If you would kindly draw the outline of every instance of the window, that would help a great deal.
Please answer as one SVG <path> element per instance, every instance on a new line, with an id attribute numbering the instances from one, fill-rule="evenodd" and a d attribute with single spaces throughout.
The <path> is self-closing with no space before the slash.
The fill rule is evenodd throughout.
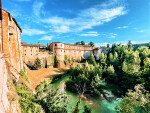
<path id="1" fill-rule="evenodd" d="M 25 51 L 26 53 L 26 50 Z"/>
<path id="2" fill-rule="evenodd" d="M 32 50 L 31 51 L 32 53 Z"/>
<path id="3" fill-rule="evenodd" d="M 32 54 L 31 53 L 31 55 L 32 55 Z"/>
<path id="4" fill-rule="evenodd" d="M 9 36 L 9 40 L 10 42 L 10 38 Z"/>
<path id="5" fill-rule="evenodd" d="M 65 52 L 65 51 L 64 50 L 64 52 Z"/>
<path id="6" fill-rule="evenodd" d="M 32 45 L 30 48 L 32 49 Z"/>
<path id="7" fill-rule="evenodd" d="M 62 50 L 61 51 L 62 53 Z"/>
<path id="8" fill-rule="evenodd" d="M 26 54 L 25 55 L 26 57 Z"/>
<path id="9" fill-rule="evenodd" d="M 58 44 L 55 44 L 55 48 L 57 45 Z"/>
<path id="10" fill-rule="evenodd" d="M 70 46 L 69 47 L 70 49 Z"/>
<path id="11" fill-rule="evenodd" d="M 62 48 L 62 43 L 61 46 Z"/>

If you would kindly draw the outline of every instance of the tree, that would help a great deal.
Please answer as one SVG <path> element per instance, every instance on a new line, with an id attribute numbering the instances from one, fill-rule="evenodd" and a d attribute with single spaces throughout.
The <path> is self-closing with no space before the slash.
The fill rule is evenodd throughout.
<path id="1" fill-rule="evenodd" d="M 114 61 L 113 54 L 111 53 L 109 53 L 109 61 L 112 65 L 113 63 L 113 59 Z"/>
<path id="2" fill-rule="evenodd" d="M 91 109 L 86 105 L 84 107 L 84 112 L 82 113 L 92 113 Z"/>
<path id="3" fill-rule="evenodd" d="M 91 54 L 90 63 L 94 65 L 95 67 L 96 63 L 95 59 L 93 55 L 94 54 Z"/>
<path id="4" fill-rule="evenodd" d="M 107 44 L 107 48 L 109 48 L 109 46 L 111 45 Z"/>
<path id="5" fill-rule="evenodd" d="M 68 61 L 67 55 L 63 56 L 65 57 L 64 64 L 67 65 Z"/>
<path id="6" fill-rule="evenodd" d="M 85 42 L 83 41 L 81 41 L 81 45 L 85 45 Z"/>
<path id="7" fill-rule="evenodd" d="M 39 58 L 37 58 L 34 63 L 33 68 L 33 69 L 38 70 L 40 67 L 41 69 L 41 62 Z"/>
<path id="8" fill-rule="evenodd" d="M 56 56 L 54 58 L 54 67 L 57 67 L 59 63 L 59 62 Z"/>
<path id="9" fill-rule="evenodd" d="M 79 106 L 80 108 L 80 100 L 81 102 L 80 98 L 76 105 L 74 110 L 73 113 L 79 113 L 80 109 Z"/>
<path id="10" fill-rule="evenodd" d="M 148 46 L 150 50 L 150 41 L 148 45 Z"/>
<path id="11" fill-rule="evenodd" d="M 93 42 L 92 41 L 88 44 L 93 47 L 95 46 Z"/>
<path id="12" fill-rule="evenodd" d="M 150 94 L 149 92 L 145 90 L 144 86 L 141 84 L 137 84 L 139 85 L 136 85 L 134 89 L 135 89 L 135 91 L 131 90 L 129 90 L 125 97 L 124 96 L 120 103 L 120 107 L 118 104 L 115 108 L 116 112 L 119 113 L 149 113 L 150 111 Z"/>
<path id="13" fill-rule="evenodd" d="M 124 54 L 125 58 L 123 63 L 125 64 L 122 66 L 122 69 L 125 69 L 124 66 L 127 65 L 126 68 L 126 70 L 122 70 L 127 74 L 133 74 L 139 72 L 141 67 L 140 68 L 140 63 L 141 61 L 139 56 L 139 52 L 135 51 L 136 52 L 132 51 L 126 51 L 125 56 Z"/>
<path id="14" fill-rule="evenodd" d="M 129 48 L 132 47 L 132 43 L 130 39 L 127 44 Z"/>
<path id="15" fill-rule="evenodd" d="M 100 60 L 100 65 L 104 66 L 102 67 L 106 66 L 106 60 L 107 56 L 103 53 L 101 53 Z"/>
<path id="16" fill-rule="evenodd" d="M 65 93 L 60 92 L 58 89 L 51 89 L 51 85 L 48 85 L 47 87 L 43 89 L 39 92 L 36 94 L 38 99 L 39 99 L 41 104 L 45 110 L 45 112 L 50 113 L 65 113 L 67 112 L 68 98 Z"/>
<path id="17" fill-rule="evenodd" d="M 74 44 L 80 45 L 80 42 L 79 41 Z"/>

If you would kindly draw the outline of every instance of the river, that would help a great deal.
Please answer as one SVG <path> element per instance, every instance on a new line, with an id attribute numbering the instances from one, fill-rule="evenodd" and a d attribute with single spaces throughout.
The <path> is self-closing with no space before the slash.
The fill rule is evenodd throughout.
<path id="1" fill-rule="evenodd" d="M 87 104 L 92 110 L 92 113 L 115 113 L 114 106 L 115 108 L 115 103 L 116 103 L 120 100 L 118 97 L 118 99 L 111 102 L 110 102 L 106 100 L 101 100 L 94 98 L 90 97 L 92 98 L 85 99 L 87 100 L 82 100 L 80 104 L 80 108 L 83 109 L 83 106 Z M 65 80 L 66 82 L 69 78 L 69 76 L 67 76 L 57 81 L 52 84 L 52 87 L 56 89 L 57 88 L 59 88 L 60 91 L 65 91 L 67 96 L 69 97 L 69 100 L 68 111 L 71 111 L 72 107 L 74 107 L 79 99 L 78 99 L 77 95 L 71 92 L 64 90 Z M 79 112 L 81 113 L 84 111 L 82 110 Z"/>

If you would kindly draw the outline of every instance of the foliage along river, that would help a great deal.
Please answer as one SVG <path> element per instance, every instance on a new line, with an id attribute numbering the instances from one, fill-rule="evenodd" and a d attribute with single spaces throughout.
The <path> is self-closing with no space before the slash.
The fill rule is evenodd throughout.
<path id="1" fill-rule="evenodd" d="M 94 98 L 87 98 L 86 100 L 82 100 L 80 104 L 80 109 L 82 109 L 83 109 L 83 106 L 87 104 L 91 109 L 92 111 L 92 113 L 115 113 L 114 106 L 115 108 L 115 103 L 118 103 L 118 101 L 114 100 L 116 101 L 109 102 L 106 100 L 101 100 Z M 69 102 L 68 111 L 71 111 L 72 107 L 74 107 L 78 101 L 79 100 L 77 94 L 75 94 L 71 92 L 64 90 L 65 80 L 66 82 L 69 78 L 69 76 L 67 76 L 53 83 L 52 86 L 54 89 L 59 88 L 60 91 L 65 91 L 67 96 L 69 97 Z M 82 110 L 81 111 L 80 113 L 81 113 L 84 111 Z"/>

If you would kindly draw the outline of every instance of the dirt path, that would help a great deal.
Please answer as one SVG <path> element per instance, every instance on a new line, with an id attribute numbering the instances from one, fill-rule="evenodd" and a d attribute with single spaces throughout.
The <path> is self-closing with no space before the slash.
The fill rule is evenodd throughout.
<path id="1" fill-rule="evenodd" d="M 40 83 L 49 79 L 50 77 L 50 76 L 59 74 L 63 74 L 64 72 L 64 70 L 69 69 L 70 65 L 66 65 L 65 67 L 61 68 L 42 68 L 38 70 L 30 70 L 28 67 L 26 71 L 27 71 L 27 75 L 29 79 L 31 84 L 31 87 L 34 91 L 35 89 Z"/>

